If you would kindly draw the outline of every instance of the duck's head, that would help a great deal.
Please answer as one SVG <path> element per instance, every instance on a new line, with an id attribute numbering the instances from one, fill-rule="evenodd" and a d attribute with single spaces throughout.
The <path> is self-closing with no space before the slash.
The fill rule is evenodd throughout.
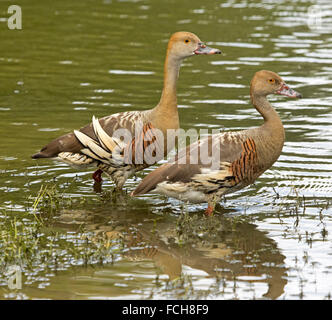
<path id="1" fill-rule="evenodd" d="M 168 44 L 168 54 L 180 58 L 178 59 L 183 59 L 190 56 L 197 55 L 204 55 L 220 54 L 221 52 L 220 50 L 208 47 L 194 34 L 189 32 L 175 32 L 171 37 Z"/>
<path id="2" fill-rule="evenodd" d="M 301 98 L 302 95 L 289 87 L 279 75 L 271 71 L 265 70 L 257 71 L 251 82 L 251 93 L 257 95 L 266 96 L 270 94 L 277 94 L 282 95 L 293 98 Z"/>

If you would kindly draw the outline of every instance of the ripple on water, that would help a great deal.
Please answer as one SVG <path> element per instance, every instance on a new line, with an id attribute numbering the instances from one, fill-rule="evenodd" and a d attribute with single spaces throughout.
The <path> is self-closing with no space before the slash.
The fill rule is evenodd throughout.
<path id="1" fill-rule="evenodd" d="M 124 75 L 151 75 L 155 73 L 151 71 L 145 71 L 129 70 L 109 70 L 110 75 L 111 74 Z"/>

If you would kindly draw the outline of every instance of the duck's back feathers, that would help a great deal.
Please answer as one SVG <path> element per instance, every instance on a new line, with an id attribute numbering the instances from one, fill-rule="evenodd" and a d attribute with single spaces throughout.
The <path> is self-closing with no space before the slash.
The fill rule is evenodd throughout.
<path id="1" fill-rule="evenodd" d="M 57 157 L 57 155 L 61 152 L 70 152 L 75 153 L 79 152 L 82 147 L 83 147 L 79 142 L 75 136 L 74 133 L 69 133 L 55 139 L 45 146 L 37 153 L 31 156 L 33 159 L 44 158 L 50 158 Z"/>
<path id="2" fill-rule="evenodd" d="M 143 112 L 133 111 L 135 112 L 125 112 L 111 115 L 100 119 L 99 122 L 93 117 L 93 122 L 77 131 L 67 134 L 55 139 L 45 146 L 37 153 L 32 156 L 33 159 L 42 158 L 49 158 L 58 157 L 60 153 L 69 153 L 76 154 L 86 147 L 82 142 L 84 136 L 95 141 L 103 141 L 108 147 L 110 142 L 111 143 L 107 137 L 111 138 L 116 130 L 121 128 L 129 130 L 132 133 L 135 129 L 135 122 L 144 121 L 144 117 L 145 113 Z M 97 137 L 96 132 L 102 133 L 102 136 Z"/>
<path id="3" fill-rule="evenodd" d="M 231 188 L 235 188 L 239 185 L 246 185 L 252 182 L 259 174 L 259 168 L 255 141 L 251 138 L 247 138 L 242 134 L 231 133 L 233 134 L 224 133 L 219 135 L 210 136 L 189 146 L 176 157 L 174 161 L 163 165 L 146 176 L 131 195 L 135 196 L 150 192 L 154 192 L 167 194 L 167 191 L 173 190 L 175 194 L 171 197 L 181 198 L 181 193 L 186 192 L 186 190 L 197 191 L 207 194 L 218 190 L 224 194 Z M 197 163 L 192 162 L 196 160 L 192 155 L 198 154 Z M 209 150 L 207 154 L 201 153 L 207 150 Z"/>

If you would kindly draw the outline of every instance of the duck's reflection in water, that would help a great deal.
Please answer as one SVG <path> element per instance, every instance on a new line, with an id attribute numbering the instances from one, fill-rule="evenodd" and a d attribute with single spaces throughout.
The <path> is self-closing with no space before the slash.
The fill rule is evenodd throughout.
<path id="1" fill-rule="evenodd" d="M 276 299 L 283 294 L 286 283 L 286 269 L 284 265 L 284 257 L 277 248 L 276 243 L 263 232 L 259 231 L 254 224 L 247 222 L 240 217 L 227 214 L 205 218 L 202 213 L 193 215 L 185 214 L 177 217 L 172 214 L 158 216 L 145 212 L 138 213 L 139 209 L 135 209 L 133 213 L 125 212 L 103 212 L 95 213 L 84 211 L 65 211 L 58 217 L 58 225 L 65 225 L 71 229 L 74 227 L 73 221 L 79 224 L 84 224 L 85 230 L 95 233 L 97 237 L 103 237 L 107 240 L 116 240 L 121 239 L 125 249 L 121 252 L 121 259 L 132 262 L 132 269 L 126 263 L 126 273 L 135 278 L 137 262 L 153 262 L 159 275 L 167 275 L 169 281 L 175 281 L 183 276 L 189 268 L 206 273 L 205 278 L 216 279 L 217 283 L 222 283 L 235 281 L 253 285 L 259 283 L 267 284 L 268 290 L 254 298 L 263 298 Z M 214 292 L 207 286 L 206 290 L 217 298 L 223 299 L 223 291 L 221 286 L 214 286 Z M 242 286 L 234 286 L 233 291 L 244 290 Z"/>

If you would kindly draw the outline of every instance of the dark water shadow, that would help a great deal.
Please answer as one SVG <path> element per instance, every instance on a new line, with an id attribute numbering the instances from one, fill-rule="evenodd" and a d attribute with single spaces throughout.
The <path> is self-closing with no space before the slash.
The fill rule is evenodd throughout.
<path id="1" fill-rule="evenodd" d="M 269 289 L 260 298 L 276 299 L 282 295 L 287 282 L 284 261 L 285 257 L 281 254 L 275 242 L 264 233 L 258 230 L 255 225 L 240 216 L 233 216 L 234 212 L 221 212 L 222 208 L 218 208 L 219 214 L 209 218 L 204 217 L 203 212 L 191 214 L 176 215 L 169 210 L 164 210 L 162 215 L 152 213 L 141 200 L 127 200 L 128 196 L 121 194 L 116 194 L 117 200 L 94 211 L 88 210 L 64 210 L 57 218 L 54 227 L 60 228 L 67 231 L 75 231 L 82 227 L 88 232 L 92 232 L 98 237 L 103 237 L 105 241 L 122 240 L 124 249 L 120 255 L 120 259 L 112 265 L 105 265 L 101 267 L 94 266 L 92 271 L 88 268 L 76 268 L 75 274 L 81 276 L 73 277 L 69 271 L 67 279 L 66 274 L 55 280 L 56 284 L 63 281 L 70 281 L 73 288 L 77 290 L 76 295 L 80 295 L 79 288 L 85 291 L 86 287 L 78 285 L 83 278 L 94 277 L 94 272 L 108 270 L 106 283 L 102 287 L 96 286 L 96 281 L 85 284 L 95 286 L 91 293 L 94 296 L 103 295 L 117 297 L 132 297 L 131 286 L 125 290 L 114 290 L 113 283 L 118 276 L 112 272 L 112 267 L 118 273 L 122 271 L 134 278 L 141 275 L 137 269 L 137 263 L 141 262 L 145 264 L 153 263 L 155 273 L 157 277 L 161 275 L 167 276 L 165 282 L 176 281 L 184 275 L 187 267 L 205 272 L 205 278 L 213 279 L 220 285 L 205 289 L 218 298 L 223 298 L 222 282 L 243 282 L 249 284 L 266 283 Z M 150 286 L 153 293 L 154 285 L 151 281 L 145 281 L 144 286 Z M 104 289 L 108 282 L 110 283 L 109 290 Z"/>

